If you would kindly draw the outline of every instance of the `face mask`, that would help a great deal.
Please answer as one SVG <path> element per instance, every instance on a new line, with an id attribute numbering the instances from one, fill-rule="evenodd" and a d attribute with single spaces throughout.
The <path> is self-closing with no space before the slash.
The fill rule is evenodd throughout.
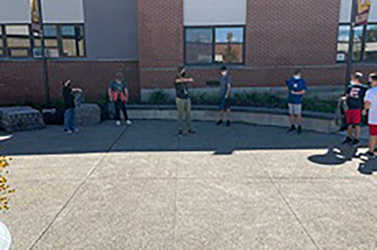
<path id="1" fill-rule="evenodd" d="M 228 72 L 224 71 L 220 73 L 223 75 L 221 76 L 226 76 L 228 74 L 226 73 Z"/>
<path id="2" fill-rule="evenodd" d="M 294 76 L 294 80 L 295 79 L 297 80 L 301 78 L 298 76 Z"/>

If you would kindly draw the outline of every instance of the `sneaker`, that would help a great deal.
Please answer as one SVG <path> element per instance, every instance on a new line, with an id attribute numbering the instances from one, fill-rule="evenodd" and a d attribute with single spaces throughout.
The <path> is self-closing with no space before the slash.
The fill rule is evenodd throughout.
<path id="1" fill-rule="evenodd" d="M 127 120 L 126 123 L 127 125 L 131 125 L 132 124 L 131 120 Z"/>
<path id="2" fill-rule="evenodd" d="M 221 125 L 223 121 L 221 120 L 220 119 L 217 123 L 217 126 Z"/>
<path id="3" fill-rule="evenodd" d="M 341 143 L 345 144 L 348 144 L 353 142 L 353 140 L 349 137 L 347 137 L 346 140 L 345 140 Z"/>
<path id="4" fill-rule="evenodd" d="M 296 130 L 295 126 L 293 124 L 291 127 L 287 132 L 288 133 L 290 133 Z"/>
<path id="5" fill-rule="evenodd" d="M 116 121 L 116 125 L 119 126 L 121 126 L 121 122 L 120 121 Z"/>
<path id="6" fill-rule="evenodd" d="M 360 141 L 359 139 L 355 139 L 352 141 L 352 145 L 357 145 L 361 142 Z"/>
<path id="7" fill-rule="evenodd" d="M 184 136 L 183 135 L 183 131 L 181 130 L 179 130 L 178 135 L 180 137 Z"/>
<path id="8" fill-rule="evenodd" d="M 375 155 L 374 152 L 371 152 L 369 151 L 364 155 L 370 158 L 374 158 Z"/>
<path id="9" fill-rule="evenodd" d="M 298 126 L 298 132 L 297 130 L 298 134 L 300 134 L 302 133 L 302 127 L 300 126 Z"/>
<path id="10" fill-rule="evenodd" d="M 228 120 L 226 124 L 227 128 L 228 127 L 231 125 L 231 121 Z"/>
<path id="11" fill-rule="evenodd" d="M 195 131 L 191 129 L 187 131 L 189 132 L 187 133 L 192 134 L 196 134 L 196 131 Z"/>
<path id="12" fill-rule="evenodd" d="M 71 130 L 64 130 L 64 133 L 67 134 L 72 134 L 74 132 Z"/>

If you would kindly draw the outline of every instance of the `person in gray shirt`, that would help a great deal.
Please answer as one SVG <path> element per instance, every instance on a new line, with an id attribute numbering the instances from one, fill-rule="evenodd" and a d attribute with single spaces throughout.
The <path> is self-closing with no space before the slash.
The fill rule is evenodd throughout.
<path id="1" fill-rule="evenodd" d="M 219 104 L 220 110 L 220 119 L 217 123 L 217 125 L 221 125 L 223 123 L 223 119 L 224 117 L 227 119 L 226 126 L 230 126 L 231 122 L 230 120 L 231 108 L 232 99 L 231 98 L 231 91 L 232 79 L 226 66 L 222 66 L 220 69 L 221 77 L 219 81 L 220 85 L 220 106 Z"/>

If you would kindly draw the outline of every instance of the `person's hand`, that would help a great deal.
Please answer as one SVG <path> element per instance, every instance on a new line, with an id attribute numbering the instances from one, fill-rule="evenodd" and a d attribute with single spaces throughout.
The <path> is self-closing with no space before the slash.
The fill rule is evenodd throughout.
<path id="1" fill-rule="evenodd" d="M 367 115 L 367 110 L 364 109 L 362 112 L 362 115 L 365 116 Z"/>

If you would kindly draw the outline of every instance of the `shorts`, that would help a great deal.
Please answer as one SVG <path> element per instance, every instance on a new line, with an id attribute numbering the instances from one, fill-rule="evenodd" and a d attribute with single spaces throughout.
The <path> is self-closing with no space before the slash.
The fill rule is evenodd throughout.
<path id="1" fill-rule="evenodd" d="M 347 124 L 350 125 L 360 125 L 361 123 L 361 110 L 348 110 L 346 114 L 347 120 Z"/>
<path id="2" fill-rule="evenodd" d="M 292 104 L 290 103 L 288 104 L 289 108 L 289 114 L 292 115 L 301 115 L 302 113 L 302 104 Z"/>
<path id="3" fill-rule="evenodd" d="M 369 124 L 370 137 L 371 136 L 377 136 L 377 125 L 373 124 Z"/>
<path id="4" fill-rule="evenodd" d="M 221 111 L 225 111 L 230 110 L 232 102 L 232 99 L 230 98 L 223 98 L 220 102 L 220 107 L 219 107 Z"/>

